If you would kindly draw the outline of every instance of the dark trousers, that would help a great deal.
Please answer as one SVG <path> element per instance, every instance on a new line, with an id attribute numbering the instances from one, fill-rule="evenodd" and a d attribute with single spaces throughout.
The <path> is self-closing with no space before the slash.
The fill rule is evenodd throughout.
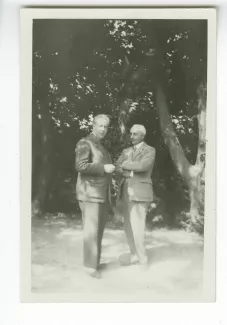
<path id="1" fill-rule="evenodd" d="M 102 203 L 84 202 L 80 201 L 80 207 L 82 212 L 83 226 L 83 250 L 84 266 L 90 268 L 94 269 L 98 269 L 100 263 L 101 255 L 101 245 L 103 236 L 104 228 L 106 223 L 108 211 L 108 207 L 107 203 Z"/>

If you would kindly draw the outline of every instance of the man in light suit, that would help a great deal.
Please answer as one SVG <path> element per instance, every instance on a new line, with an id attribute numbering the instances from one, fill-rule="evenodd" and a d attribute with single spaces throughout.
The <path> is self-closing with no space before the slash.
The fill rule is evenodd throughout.
<path id="1" fill-rule="evenodd" d="M 115 168 L 115 167 L 111 162 L 111 157 L 100 141 L 106 136 L 110 120 L 107 115 L 97 115 L 93 121 L 93 131 L 86 137 L 80 140 L 77 145 L 76 150 L 75 168 L 78 173 L 76 188 L 77 199 L 78 199 L 82 213 L 83 225 L 84 267 L 88 270 L 90 275 L 96 278 L 101 278 L 99 267 L 101 255 L 101 245 L 104 229 L 108 214 L 108 209 L 111 202 L 111 175 Z"/>
<path id="2" fill-rule="evenodd" d="M 120 180 L 117 205 L 121 208 L 121 213 L 123 214 L 125 231 L 130 251 L 130 260 L 123 264 L 128 265 L 138 263 L 144 266 L 147 266 L 147 259 L 144 242 L 145 237 L 146 217 L 147 211 L 150 204 L 153 200 L 153 190 L 151 176 L 155 159 L 155 149 L 144 142 L 144 138 L 146 134 L 146 128 L 142 125 L 135 125 L 130 129 L 132 146 L 124 150 L 120 156 L 116 164 L 116 173 L 120 174 Z"/>

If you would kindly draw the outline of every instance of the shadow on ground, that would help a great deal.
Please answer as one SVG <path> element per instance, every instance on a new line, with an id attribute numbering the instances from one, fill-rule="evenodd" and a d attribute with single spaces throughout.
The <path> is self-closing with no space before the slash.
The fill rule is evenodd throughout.
<path id="1" fill-rule="evenodd" d="M 119 261 L 128 257 L 128 248 L 123 230 L 105 229 L 103 241 L 102 259 L 103 279 L 97 280 L 89 277 L 84 271 L 82 265 L 82 229 L 80 220 L 73 218 L 66 218 L 59 215 L 40 220 L 32 219 L 32 292 L 47 293 L 56 292 L 60 293 L 71 292 L 89 294 L 97 292 L 118 295 L 129 294 L 137 300 L 146 301 L 150 297 L 166 297 L 166 299 L 176 296 L 181 297 L 183 301 L 188 297 L 197 297 L 200 293 L 202 285 L 203 245 L 203 239 L 199 235 L 179 230 L 167 230 L 163 229 L 146 232 L 146 243 L 149 265 L 147 270 L 140 269 L 138 265 L 126 267 L 121 267 Z"/>

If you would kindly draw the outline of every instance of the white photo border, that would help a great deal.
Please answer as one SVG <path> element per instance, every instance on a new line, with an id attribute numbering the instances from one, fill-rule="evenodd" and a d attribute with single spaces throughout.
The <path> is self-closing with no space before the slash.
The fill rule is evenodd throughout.
<path id="1" fill-rule="evenodd" d="M 20 251 L 21 265 L 21 302 L 157 302 L 215 302 L 215 264 L 216 234 L 216 201 L 215 203 L 216 173 L 216 81 L 216 10 L 212 8 L 203 9 L 199 8 L 183 8 L 179 9 L 175 8 L 156 9 L 144 8 L 129 8 L 122 8 L 106 9 L 102 8 L 54 9 L 21 9 L 21 39 L 20 43 L 21 55 L 21 74 L 20 78 L 21 86 L 21 98 L 20 103 L 21 115 L 20 124 L 21 188 L 21 207 L 20 211 L 21 215 L 21 247 Z M 31 170 L 32 166 L 31 159 L 31 135 L 32 127 L 31 123 L 32 109 L 32 23 L 33 19 L 207 19 L 208 23 L 208 58 L 207 69 L 208 73 L 207 84 L 207 100 L 206 149 L 205 204 L 204 251 L 203 286 L 203 292 L 200 298 L 190 300 L 187 296 L 184 301 L 181 297 L 174 296 L 171 300 L 158 297 L 154 299 L 146 295 L 143 300 L 138 301 L 136 297 L 124 294 L 114 296 L 105 294 L 95 294 L 57 293 L 49 294 L 33 293 L 31 290 Z"/>

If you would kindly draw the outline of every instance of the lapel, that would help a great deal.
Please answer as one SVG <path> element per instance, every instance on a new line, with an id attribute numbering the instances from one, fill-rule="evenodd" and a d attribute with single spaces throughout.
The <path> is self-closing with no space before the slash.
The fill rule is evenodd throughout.
<path id="1" fill-rule="evenodd" d="M 99 139 L 92 133 L 90 133 L 87 137 L 101 152 L 111 160 L 111 158 L 108 152 L 101 143 Z"/>
<path id="2" fill-rule="evenodd" d="M 134 159 L 140 154 L 143 152 L 146 147 L 146 143 L 144 142 L 142 146 L 134 152 L 134 156 L 133 154 Z"/>
<path id="3" fill-rule="evenodd" d="M 92 133 L 90 133 L 87 137 L 91 142 L 92 140 L 92 144 L 93 143 L 98 147 L 102 146 L 101 145 L 101 144 L 98 138 Z"/>

